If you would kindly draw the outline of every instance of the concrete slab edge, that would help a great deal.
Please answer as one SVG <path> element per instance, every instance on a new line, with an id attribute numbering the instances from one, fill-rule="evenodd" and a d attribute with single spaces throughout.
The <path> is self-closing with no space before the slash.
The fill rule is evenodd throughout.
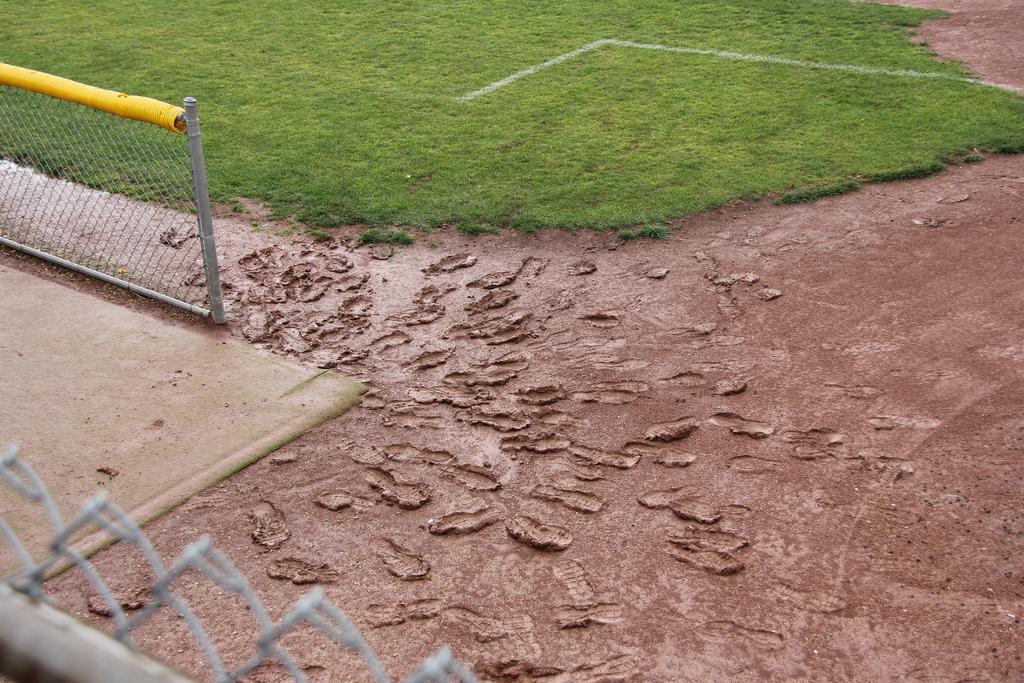
<path id="1" fill-rule="evenodd" d="M 193 495 L 241 470 L 291 442 L 311 429 L 342 414 L 360 403 L 362 394 L 367 391 L 367 387 L 359 382 L 345 378 L 329 371 L 322 371 L 304 380 L 282 395 L 294 395 L 322 378 L 343 379 L 351 385 L 351 389 L 340 393 L 336 401 L 319 412 L 303 416 L 286 424 L 261 438 L 255 442 L 169 489 L 159 496 L 126 512 L 141 526 L 157 519 L 184 503 Z M 86 558 L 117 542 L 102 532 L 96 532 L 73 544 L 72 548 Z M 55 569 L 49 576 L 57 575 L 72 567 L 69 562 Z"/>

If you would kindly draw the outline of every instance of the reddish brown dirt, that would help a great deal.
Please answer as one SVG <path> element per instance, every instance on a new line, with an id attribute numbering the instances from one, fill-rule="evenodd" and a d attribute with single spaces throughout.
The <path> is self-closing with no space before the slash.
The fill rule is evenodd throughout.
<path id="1" fill-rule="evenodd" d="M 1013 87 L 1024 92 L 1024 49 L 1022 7 L 1018 0 L 880 0 L 887 4 L 902 4 L 947 10 L 949 17 L 939 21 L 926 22 L 917 33 L 917 37 L 926 41 L 931 49 L 942 55 L 962 61 L 985 80 Z"/>
<path id="2" fill-rule="evenodd" d="M 349 612 L 395 676 L 444 642 L 487 679 L 567 681 L 786 680 L 1019 680 L 1023 679 L 1024 547 L 1024 333 L 1024 157 L 1000 157 L 922 180 L 877 186 L 805 207 L 740 205 L 686 220 L 670 240 L 620 244 L 607 235 L 556 232 L 472 238 L 441 230 L 383 260 L 339 237 L 327 242 L 254 235 L 227 248 L 233 331 L 269 348 L 364 378 L 376 388 L 362 405 L 201 495 L 147 528 L 168 559 L 203 532 L 241 568 L 277 617 L 308 587 L 287 580 L 320 579 L 329 598 Z M 221 649 L 247 655 L 253 631 L 249 614 L 201 581 L 184 579 L 179 591 L 199 605 Z M 311 634 L 296 634 L 284 642 L 316 680 L 365 680 L 342 650 Z M 178 621 L 164 615 L 138 634 L 139 645 L 198 676 L 206 670 Z M 129 552 L 114 546 L 96 561 L 126 597 L 147 581 Z M 50 585 L 63 606 L 89 620 L 84 580 L 68 574 Z M 279 543 L 255 544 L 256 518 L 265 532 L 270 515 Z M 243 241 L 268 249 L 239 260 Z M 382 626 L 414 610 L 423 618 Z M 1024 31 L 1024 12 L 1003 19 Z"/>

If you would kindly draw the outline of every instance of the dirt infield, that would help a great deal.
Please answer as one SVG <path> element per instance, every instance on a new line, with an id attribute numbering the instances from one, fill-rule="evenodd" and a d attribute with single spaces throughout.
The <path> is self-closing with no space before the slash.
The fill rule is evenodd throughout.
<path id="1" fill-rule="evenodd" d="M 669 241 L 621 242 L 609 235 L 556 232 L 469 238 L 448 230 L 431 233 L 412 248 L 355 247 L 349 237 L 285 239 L 222 221 L 232 331 L 269 349 L 357 377 L 374 385 L 363 404 L 220 484 L 146 528 L 168 557 L 204 531 L 238 564 L 276 615 L 314 582 L 350 613 L 393 674 L 402 673 L 443 642 L 487 680 L 543 681 L 810 680 L 1020 680 L 1024 675 L 1020 618 L 1024 610 L 1024 406 L 1024 272 L 1024 157 L 999 157 L 927 179 L 883 185 L 798 208 L 747 203 L 685 220 Z M 219 646 L 250 641 L 254 629 L 241 606 L 218 603 L 206 585 L 184 584 L 180 592 L 199 602 Z M 204 673 L 201 657 L 172 618 L 163 617 L 137 635 L 139 645 L 196 675 Z M 362 680 L 338 647 L 297 634 L 286 641 L 314 680 Z M 127 600 L 147 581 L 116 546 L 96 558 Z M 65 608 L 92 621 L 83 580 L 66 575 L 51 586 Z M 1001 21 L 1021 35 L 1024 16 L 1018 9 Z M 252 680 L 282 679 L 269 667 Z M 1000 75 L 972 62 L 984 78 Z"/>
<path id="2" fill-rule="evenodd" d="M 670 242 L 617 243 L 606 236 L 557 233 L 472 239 L 437 233 L 438 246 L 404 249 L 381 261 L 382 250 L 305 239 L 260 247 L 228 270 L 237 331 L 271 348 L 372 380 L 377 390 L 356 409 L 202 495 L 148 528 L 168 554 L 204 530 L 246 571 L 268 603 L 281 609 L 311 581 L 325 582 L 330 597 L 348 608 L 395 673 L 440 642 L 448 642 L 482 673 L 526 680 L 596 664 L 600 668 L 570 680 L 621 680 L 597 675 L 618 670 L 639 680 L 753 678 L 919 679 L 1020 677 L 1021 552 L 1024 419 L 1021 409 L 1024 302 L 1020 264 L 1024 162 L 1001 157 L 926 180 L 883 186 L 801 208 L 739 206 L 694 219 Z M 199 660 L 160 626 L 140 643 L 196 673 Z M 307 644 L 301 661 L 331 680 L 345 679 L 336 649 Z M 247 636 L 243 613 L 211 605 L 209 613 L 222 644 Z M 140 583 L 116 548 L 99 558 L 127 596 Z M 80 581 L 64 580 L 67 608 L 86 611 Z"/>

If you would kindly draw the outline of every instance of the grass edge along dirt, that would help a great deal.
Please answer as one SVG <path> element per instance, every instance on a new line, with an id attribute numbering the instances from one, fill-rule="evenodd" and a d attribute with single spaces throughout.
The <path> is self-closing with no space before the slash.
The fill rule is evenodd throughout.
<path id="1" fill-rule="evenodd" d="M 223 6 L 202 8 L 169 22 L 166 7 L 145 5 L 130 13 L 117 12 L 120 0 L 96 0 L 87 11 L 72 4 L 49 2 L 10 5 L 10 26 L 32 28 L 5 35 L 3 59 L 90 82 L 172 100 L 188 92 L 203 102 L 204 130 L 215 201 L 247 197 L 272 207 L 271 218 L 290 217 L 314 229 L 345 225 L 434 227 L 451 223 L 466 232 L 486 233 L 498 226 L 529 230 L 543 227 L 632 229 L 723 206 L 736 199 L 784 196 L 809 198 L 855 189 L 851 183 L 899 177 L 961 148 L 1006 153 L 1024 148 L 1024 99 L 973 84 L 826 72 L 792 66 L 744 63 L 607 46 L 467 103 L 457 95 L 603 35 L 808 60 L 969 75 L 960 65 L 936 61 L 930 51 L 908 40 L 912 28 L 941 12 L 830 0 L 740 0 L 680 3 L 655 0 L 626 7 L 597 1 L 583 13 L 557 0 L 416 6 L 355 0 L 340 8 L 314 7 L 308 0 L 267 12 Z M 148 36 L 142 40 L 104 41 L 111 33 Z M 126 58 L 147 68 L 125 74 Z"/>
<path id="2" fill-rule="evenodd" d="M 986 160 L 987 156 L 978 150 L 973 150 L 969 153 L 949 157 L 944 161 L 936 161 L 885 173 L 880 173 L 858 180 L 846 180 L 822 186 L 811 186 L 791 189 L 774 198 L 773 203 L 778 206 L 815 202 L 819 199 L 857 192 L 864 184 L 892 182 L 922 178 L 938 174 L 954 165 L 976 163 Z M 383 243 L 409 245 L 415 243 L 415 238 L 404 229 L 395 228 L 388 230 L 369 228 L 357 235 L 357 244 Z M 671 236 L 672 230 L 666 225 L 648 224 L 619 228 L 616 232 L 618 238 L 624 241 L 639 239 L 664 239 Z M 493 235 L 512 227 L 471 223 L 455 225 L 460 232 L 468 236 Z M 319 237 L 330 237 L 329 233 L 313 228 L 308 228 L 307 233 Z M 1021 153 L 1024 149 L 1000 152 L 1006 154 Z"/>
<path id="3" fill-rule="evenodd" d="M 358 245 L 375 244 L 408 245 L 415 243 L 415 237 L 406 230 L 398 228 L 392 229 L 368 228 L 359 233 L 356 240 Z"/>
<path id="4" fill-rule="evenodd" d="M 895 182 L 930 177 L 957 165 L 977 163 L 989 158 L 978 149 L 967 153 L 951 155 L 943 161 L 936 161 L 885 173 L 880 173 L 856 180 L 846 180 L 821 186 L 810 186 L 790 189 L 775 197 L 771 202 L 777 206 L 811 203 L 823 198 L 839 196 L 860 190 L 864 184 Z M 397 245 L 411 245 L 417 240 L 405 227 L 391 226 L 387 229 L 368 228 L 359 233 L 356 240 L 358 245 L 381 243 Z M 654 224 L 644 224 L 618 228 L 585 228 L 599 230 L 615 230 L 618 238 L 624 241 L 639 239 L 664 239 L 672 236 L 672 229 L 666 225 Z M 512 226 L 504 226 L 471 223 L 467 224 L 444 225 L 436 227 L 454 227 L 467 236 L 495 235 L 506 229 L 516 229 Z M 306 227 L 306 233 L 317 238 L 329 238 L 331 234 L 318 228 Z M 997 152 L 1007 154 L 1022 153 L 1024 149 Z M 419 226 L 420 232 L 429 232 L 429 227 Z M 535 232 L 537 228 L 527 228 L 519 231 Z M 744 197 L 756 201 L 763 197 Z M 686 217 L 672 217 L 676 221 Z"/>

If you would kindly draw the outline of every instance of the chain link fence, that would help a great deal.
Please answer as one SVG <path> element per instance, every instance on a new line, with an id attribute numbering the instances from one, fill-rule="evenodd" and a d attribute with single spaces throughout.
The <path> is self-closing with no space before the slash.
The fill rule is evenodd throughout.
<path id="1" fill-rule="evenodd" d="M 188 136 L 141 121 L 128 119 L 83 105 L 15 87 L 0 85 L 0 243 L 163 301 L 224 322 L 199 130 L 194 100 L 186 100 Z"/>
<path id="2" fill-rule="evenodd" d="M 170 610 L 186 624 L 217 682 L 237 681 L 267 662 L 275 662 L 297 682 L 308 680 L 280 640 L 299 628 L 312 628 L 340 646 L 357 654 L 375 683 L 390 681 L 377 657 L 352 622 L 315 587 L 276 622 L 234 565 L 204 536 L 187 546 L 173 563 L 165 565 L 142 530 L 101 492 L 85 503 L 76 517 L 65 524 L 43 482 L 11 446 L 0 455 L 0 479 L 18 498 L 37 506 L 54 532 L 45 557 L 35 561 L 6 521 L 0 516 L 0 536 L 14 554 L 20 569 L 0 578 L 0 674 L 16 681 L 59 680 L 73 683 L 158 681 L 181 682 L 189 680 L 132 649 L 131 633 L 161 610 Z M 235 594 L 243 601 L 259 629 L 250 653 L 240 664 L 230 669 L 190 603 L 175 591 L 175 582 L 188 575 L 208 582 L 211 593 L 217 589 Z M 111 540 L 129 544 L 143 556 L 153 577 L 147 603 L 129 617 L 96 566 L 73 547 L 72 539 L 95 529 Z M 43 580 L 62 569 L 82 572 L 113 619 L 113 637 L 124 646 L 50 608 Z M 454 658 L 447 647 L 440 648 L 405 679 L 406 683 L 475 683 L 475 677 Z"/>

